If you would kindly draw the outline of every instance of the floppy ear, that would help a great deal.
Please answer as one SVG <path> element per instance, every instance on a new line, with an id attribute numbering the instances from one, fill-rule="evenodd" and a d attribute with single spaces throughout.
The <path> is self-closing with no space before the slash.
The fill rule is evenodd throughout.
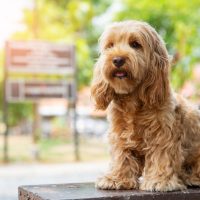
<path id="1" fill-rule="evenodd" d="M 102 73 L 100 69 L 100 63 L 97 61 L 94 72 L 93 79 L 91 87 L 91 95 L 95 102 L 95 105 L 96 109 L 105 110 L 108 106 L 109 104 L 112 100 L 114 96 L 114 91 L 104 79 Z"/>
<path id="2" fill-rule="evenodd" d="M 149 106 L 156 105 L 158 106 L 164 103 L 169 94 L 169 82 L 168 77 L 169 61 L 169 57 L 165 46 L 163 43 L 161 38 L 155 33 L 154 33 L 152 42 L 153 42 L 151 49 L 149 65 L 143 81 L 142 81 L 140 90 L 139 94 L 139 98 L 143 103 L 144 104 Z"/>

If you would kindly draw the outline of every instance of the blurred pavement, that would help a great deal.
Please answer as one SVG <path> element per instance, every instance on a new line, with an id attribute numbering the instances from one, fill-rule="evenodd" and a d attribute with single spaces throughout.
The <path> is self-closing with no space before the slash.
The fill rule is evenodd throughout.
<path id="1" fill-rule="evenodd" d="M 26 164 L 4 165 L 0 166 L 0 200 L 18 200 L 18 193 L 17 188 L 21 185 L 26 185 L 49 184 L 64 183 L 87 182 L 94 182 L 98 176 L 100 176 L 108 167 L 108 162 L 87 162 L 83 163 L 77 163 L 55 164 Z"/>

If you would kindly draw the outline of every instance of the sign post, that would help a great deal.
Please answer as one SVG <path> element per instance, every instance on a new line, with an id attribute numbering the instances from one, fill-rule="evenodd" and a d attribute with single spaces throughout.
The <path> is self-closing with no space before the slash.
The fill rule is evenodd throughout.
<path id="1" fill-rule="evenodd" d="M 4 121 L 6 125 L 5 137 L 4 144 L 4 161 L 8 160 L 8 147 L 7 143 L 8 137 L 8 126 L 7 117 L 8 113 L 7 111 L 8 103 L 30 101 L 36 103 L 41 99 L 46 98 L 63 98 L 68 100 L 69 105 L 73 105 L 73 121 L 74 126 L 73 129 L 75 153 L 75 159 L 78 160 L 79 158 L 78 143 L 78 134 L 76 130 L 76 123 L 74 120 L 76 120 L 76 81 L 75 52 L 74 46 L 70 45 L 50 43 L 51 42 L 37 41 L 9 41 L 6 45 L 6 58 L 4 82 Z M 61 80 L 50 80 L 45 78 L 37 77 L 44 74 L 46 78 L 47 77 L 54 75 L 61 77 Z M 29 80 L 25 77 L 29 75 L 34 75 L 34 79 Z M 20 75 L 20 78 L 15 78 L 15 74 Z"/>

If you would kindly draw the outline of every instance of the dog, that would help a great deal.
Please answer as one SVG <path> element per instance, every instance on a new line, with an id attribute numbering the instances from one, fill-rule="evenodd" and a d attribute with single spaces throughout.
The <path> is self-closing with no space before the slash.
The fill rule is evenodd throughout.
<path id="1" fill-rule="evenodd" d="M 100 55 L 96 63 L 91 88 L 91 95 L 94 100 L 96 109 L 107 110 L 109 125 L 109 140 L 112 158 L 109 171 L 103 177 L 98 179 L 95 186 L 100 189 L 138 189 L 149 191 L 166 191 L 183 190 L 192 185 L 200 186 L 200 111 L 185 99 L 174 92 L 170 86 L 169 79 L 170 59 L 164 42 L 155 29 L 145 22 L 129 20 L 130 21 L 116 22 L 107 27 L 100 38 Z"/>

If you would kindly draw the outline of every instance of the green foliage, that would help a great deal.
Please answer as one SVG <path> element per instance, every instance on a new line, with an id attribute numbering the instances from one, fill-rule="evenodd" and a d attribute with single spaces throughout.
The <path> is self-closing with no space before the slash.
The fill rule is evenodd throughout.
<path id="1" fill-rule="evenodd" d="M 21 120 L 26 119 L 28 120 L 29 117 L 29 119 L 31 118 L 30 114 L 32 113 L 33 107 L 32 109 L 32 104 L 30 103 L 11 103 L 13 104 L 9 104 L 8 109 L 8 124 L 11 126 L 17 125 Z"/>
<path id="2" fill-rule="evenodd" d="M 149 23 L 161 34 L 165 41 L 170 54 L 178 53 L 181 57 L 181 59 L 172 69 L 172 75 L 171 79 L 173 84 L 176 89 L 180 88 L 191 73 L 191 70 L 194 63 L 200 60 L 200 54 L 195 53 L 200 50 L 200 39 L 199 41 L 200 34 L 199 30 L 200 24 L 200 0 L 189 0 L 191 1 L 183 0 L 163 0 L 159 1 L 143 0 L 139 1 L 135 0 L 121 0 L 120 2 L 122 6 L 120 12 L 117 13 L 114 19 L 115 20 L 136 19 L 146 21 Z"/>

